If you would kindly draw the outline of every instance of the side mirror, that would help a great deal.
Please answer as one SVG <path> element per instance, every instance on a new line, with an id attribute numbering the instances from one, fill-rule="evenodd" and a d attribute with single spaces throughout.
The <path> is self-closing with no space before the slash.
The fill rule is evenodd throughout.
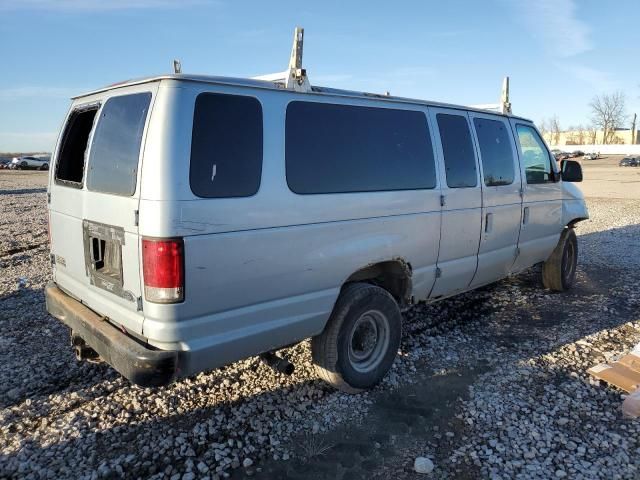
<path id="1" fill-rule="evenodd" d="M 582 169 L 580 163 L 576 161 L 570 160 L 565 160 L 561 162 L 561 173 L 563 181 L 572 182 L 582 182 L 583 178 Z"/>

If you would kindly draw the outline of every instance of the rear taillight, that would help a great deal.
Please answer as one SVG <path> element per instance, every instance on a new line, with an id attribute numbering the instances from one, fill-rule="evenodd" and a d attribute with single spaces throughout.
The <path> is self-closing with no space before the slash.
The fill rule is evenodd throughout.
<path id="1" fill-rule="evenodd" d="M 184 247 L 182 239 L 142 239 L 144 288 L 146 300 L 155 303 L 172 303 L 181 302 L 184 298 Z"/>

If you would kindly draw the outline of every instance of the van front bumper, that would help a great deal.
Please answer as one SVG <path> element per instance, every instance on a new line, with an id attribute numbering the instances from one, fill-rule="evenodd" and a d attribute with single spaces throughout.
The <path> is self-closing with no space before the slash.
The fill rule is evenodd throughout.
<path id="1" fill-rule="evenodd" d="M 54 282 L 50 282 L 45 288 L 46 309 L 50 314 L 65 324 L 72 330 L 72 334 L 80 337 L 105 361 L 121 374 L 133 383 L 145 387 L 159 386 L 169 384 L 178 376 L 179 368 L 179 359 L 185 352 L 160 350 L 145 345 L 115 327 L 103 318 L 80 302 L 63 292 Z"/>

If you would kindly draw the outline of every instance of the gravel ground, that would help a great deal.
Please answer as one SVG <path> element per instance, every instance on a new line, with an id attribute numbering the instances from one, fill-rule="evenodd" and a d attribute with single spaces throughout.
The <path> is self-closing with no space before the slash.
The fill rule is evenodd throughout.
<path id="1" fill-rule="evenodd" d="M 283 352 L 298 367 L 292 377 L 279 376 L 253 358 L 158 389 L 143 389 L 129 384 L 104 364 L 77 363 L 68 346 L 68 330 L 45 313 L 42 290 L 49 273 L 46 240 L 46 175 L 34 172 L 4 172 L 0 174 L 1 215 L 0 266 L 0 478 L 245 478 L 426 478 L 413 472 L 414 459 L 420 455 L 434 461 L 433 478 L 638 478 L 640 465 L 640 421 L 624 419 L 620 413 L 621 391 L 591 380 L 584 371 L 592 365 L 628 352 L 640 339 L 640 294 L 637 256 L 628 254 L 640 247 L 639 200 L 589 200 L 592 219 L 578 226 L 581 259 L 576 287 L 567 294 L 550 294 L 542 289 L 536 268 L 486 288 L 429 306 L 420 304 L 405 312 L 405 332 L 399 359 L 381 386 L 355 397 L 335 392 L 317 380 L 311 367 L 308 341 Z"/>

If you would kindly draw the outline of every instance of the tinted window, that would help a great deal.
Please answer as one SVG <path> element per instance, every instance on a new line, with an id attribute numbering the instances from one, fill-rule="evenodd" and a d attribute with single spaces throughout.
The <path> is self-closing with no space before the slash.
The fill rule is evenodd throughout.
<path id="1" fill-rule="evenodd" d="M 139 156 L 142 136 L 151 98 L 151 94 L 147 92 L 110 98 L 105 104 L 101 111 L 93 138 L 89 159 L 89 169 L 87 177 L 88 190 L 129 196 L 135 192 Z"/>
<path id="2" fill-rule="evenodd" d="M 426 117 L 422 112 L 306 102 L 292 102 L 288 105 L 286 117 L 286 172 L 288 185 L 295 193 L 306 194 L 419 189 L 435 188 L 436 183 L 434 157 Z"/>
<path id="3" fill-rule="evenodd" d="M 196 196 L 213 198 L 253 196 L 259 189 L 262 165 L 263 141 L 262 108 L 258 100 L 252 97 L 207 93 L 198 95 L 195 105 L 190 164 L 190 184 L 193 192 Z"/>
<path id="4" fill-rule="evenodd" d="M 485 186 L 491 186 L 510 185 L 514 180 L 514 159 L 512 150 L 509 140 L 509 133 L 504 122 L 500 121 L 481 118 L 475 118 L 474 123 L 478 139 L 482 161 Z"/>
<path id="5" fill-rule="evenodd" d="M 544 143 L 535 130 L 531 127 L 523 125 L 517 125 L 517 129 L 518 137 L 522 153 L 522 158 L 525 169 L 526 180 L 528 184 L 546 183 L 553 180 L 551 166 L 551 160 Z"/>
<path id="6" fill-rule="evenodd" d="M 477 170 L 475 157 L 469 127 L 467 120 L 464 116 L 445 114 L 437 114 L 437 119 L 443 151 L 444 157 L 447 185 L 452 188 L 476 187 L 477 183 Z"/>

